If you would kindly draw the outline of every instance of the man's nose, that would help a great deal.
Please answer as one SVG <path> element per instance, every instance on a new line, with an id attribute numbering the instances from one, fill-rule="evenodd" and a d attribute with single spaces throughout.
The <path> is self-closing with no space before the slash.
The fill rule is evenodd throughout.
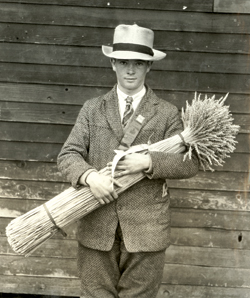
<path id="1" fill-rule="evenodd" d="M 133 63 L 129 63 L 128 65 L 127 72 L 130 74 L 135 73 L 135 65 Z"/>

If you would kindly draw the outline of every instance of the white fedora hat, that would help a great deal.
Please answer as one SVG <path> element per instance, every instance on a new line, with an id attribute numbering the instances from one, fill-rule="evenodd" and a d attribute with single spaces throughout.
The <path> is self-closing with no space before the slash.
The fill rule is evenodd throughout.
<path id="1" fill-rule="evenodd" d="M 139 26 L 135 24 L 136 25 L 118 25 L 115 29 L 113 41 L 113 47 L 109 46 L 102 46 L 102 51 L 104 55 L 111 58 L 120 59 L 127 59 L 142 60 L 155 61 L 163 59 L 167 55 L 160 51 L 153 49 L 154 33 L 152 30 L 145 28 Z"/>

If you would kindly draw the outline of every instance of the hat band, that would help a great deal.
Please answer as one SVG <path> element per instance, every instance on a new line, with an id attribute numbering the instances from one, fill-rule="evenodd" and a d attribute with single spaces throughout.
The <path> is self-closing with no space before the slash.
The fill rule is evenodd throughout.
<path id="1" fill-rule="evenodd" d="M 149 47 L 143 45 L 127 43 L 116 43 L 114 44 L 113 45 L 113 51 L 130 51 L 137 52 L 150 55 L 150 56 L 154 56 L 154 54 L 153 50 Z"/>

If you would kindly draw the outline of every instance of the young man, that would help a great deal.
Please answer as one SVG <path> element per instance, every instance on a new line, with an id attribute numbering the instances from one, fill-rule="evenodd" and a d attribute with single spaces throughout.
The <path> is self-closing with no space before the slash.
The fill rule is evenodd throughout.
<path id="1" fill-rule="evenodd" d="M 165 179 L 180 179 L 194 176 L 198 170 L 198 160 L 194 157 L 183 162 L 183 154 L 169 154 L 158 152 L 151 152 L 146 155 L 135 153 L 128 155 L 118 163 L 117 168 L 120 176 L 143 171 L 148 176 L 118 196 L 112 185 L 111 178 L 97 172 L 101 169 L 110 165 L 117 149 L 125 149 L 132 145 L 144 144 L 150 141 L 154 143 L 182 132 L 182 125 L 177 108 L 168 102 L 157 97 L 151 89 L 145 85 L 145 79 L 153 61 L 161 60 L 165 57 L 164 53 L 153 49 L 153 31 L 136 25 L 120 25 L 115 29 L 113 47 L 103 46 L 103 53 L 111 59 L 111 64 L 117 78 L 117 83 L 111 91 L 104 95 L 86 102 L 80 112 L 75 125 L 60 153 L 58 159 L 59 168 L 66 175 L 73 186 L 84 185 L 89 186 L 94 196 L 103 206 L 86 216 L 80 221 L 78 229 L 78 265 L 81 282 L 81 297 L 90 298 L 105 298 L 121 297 L 152 298 L 156 296 L 162 279 L 165 249 L 170 245 L 170 227 L 169 194 L 166 186 Z M 118 188 L 120 183 L 114 179 L 114 183 Z"/>

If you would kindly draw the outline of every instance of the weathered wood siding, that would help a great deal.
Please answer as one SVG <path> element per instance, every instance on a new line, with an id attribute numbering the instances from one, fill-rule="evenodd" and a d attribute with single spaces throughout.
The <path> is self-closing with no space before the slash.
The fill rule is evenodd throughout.
<path id="1" fill-rule="evenodd" d="M 155 30 L 155 48 L 167 52 L 167 58 L 160 63 L 155 63 L 147 81 L 158 94 L 181 108 L 187 99 L 191 100 L 196 92 L 215 94 L 218 98 L 230 91 L 227 102 L 235 118 L 235 123 L 241 125 L 236 151 L 223 167 L 217 168 L 215 172 L 200 172 L 194 179 L 170 182 L 172 197 L 172 245 L 166 252 L 166 262 L 163 282 L 158 298 L 169 297 L 195 297 L 199 298 L 250 297 L 250 216 L 249 189 L 250 77 L 249 48 L 250 33 L 249 0 L 241 1 L 241 5 L 232 5 L 240 1 L 189 0 L 167 1 L 163 0 L 147 1 L 120 0 L 116 1 L 42 0 L 0 1 L 0 120 L 0 263 L 0 292 L 48 294 L 71 296 L 78 296 L 79 292 L 76 268 L 76 257 L 75 224 L 67 228 L 68 238 L 64 239 L 58 235 L 43 245 L 29 258 L 18 257 L 9 247 L 5 234 L 5 227 L 13 218 L 32 209 L 50 199 L 69 186 L 56 168 L 56 157 L 72 126 L 83 103 L 90 98 L 106 92 L 116 81 L 108 60 L 101 52 L 101 44 L 111 44 L 114 27 L 121 23 L 141 25 Z M 231 8 L 227 11 L 223 2 L 227 2 Z"/>

